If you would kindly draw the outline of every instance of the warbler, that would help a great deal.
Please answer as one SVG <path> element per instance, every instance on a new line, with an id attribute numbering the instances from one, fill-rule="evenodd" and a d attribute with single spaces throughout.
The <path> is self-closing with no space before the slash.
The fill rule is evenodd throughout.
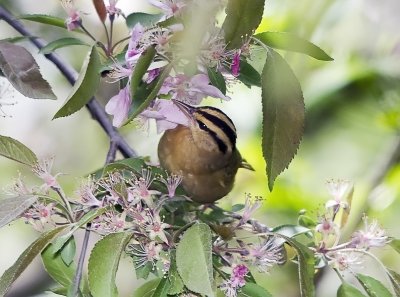
<path id="1" fill-rule="evenodd" d="M 179 125 L 173 129 L 166 130 L 160 140 L 158 147 L 158 155 L 161 166 L 170 173 L 182 176 L 182 186 L 192 200 L 201 203 L 212 203 L 228 194 L 233 188 L 235 177 L 239 168 L 253 169 L 242 157 L 236 147 L 236 140 L 237 136 L 235 126 L 231 119 L 223 112 L 219 109 L 209 106 L 195 107 L 174 99 L 173 101 L 176 105 L 186 116 L 189 120 L 189 126 Z"/>

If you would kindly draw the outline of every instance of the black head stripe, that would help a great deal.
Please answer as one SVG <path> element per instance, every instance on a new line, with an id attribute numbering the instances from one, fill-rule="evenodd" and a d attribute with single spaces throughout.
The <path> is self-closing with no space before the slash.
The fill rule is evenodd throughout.
<path id="1" fill-rule="evenodd" d="M 223 114 L 228 121 L 230 122 L 233 127 L 235 127 L 235 126 L 232 120 L 223 112 L 219 109 L 211 106 L 202 106 L 204 107 L 200 107 L 199 109 L 204 111 L 205 110 L 211 110 L 216 112 L 220 114 Z"/>
<path id="2" fill-rule="evenodd" d="M 217 134 L 206 126 L 201 120 L 197 120 L 198 123 L 201 130 L 205 131 L 214 139 L 217 144 L 220 151 L 225 154 L 227 151 L 227 145 L 219 138 Z"/>
<path id="3" fill-rule="evenodd" d="M 204 109 L 199 109 L 196 111 L 200 114 L 215 125 L 222 130 L 229 139 L 233 148 L 236 144 L 236 133 L 225 121 L 221 119 L 216 116 L 209 113 Z M 209 107 L 207 107 L 207 109 L 211 109 L 223 114 L 225 118 L 226 118 L 233 124 L 230 118 L 220 111 L 220 110 Z"/>

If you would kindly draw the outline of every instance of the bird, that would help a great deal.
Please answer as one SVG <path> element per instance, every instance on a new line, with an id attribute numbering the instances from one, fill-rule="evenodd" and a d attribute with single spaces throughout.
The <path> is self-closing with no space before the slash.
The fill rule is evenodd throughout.
<path id="1" fill-rule="evenodd" d="M 158 146 L 158 155 L 161 167 L 169 173 L 182 176 L 182 181 L 181 185 L 189 197 L 194 201 L 203 204 L 210 204 L 225 196 L 232 190 L 236 174 L 239 168 L 245 168 L 251 170 L 255 170 L 242 157 L 236 147 L 236 140 L 237 136 L 235 126 L 232 120 L 223 112 L 217 108 L 209 106 L 205 106 L 195 107 L 178 100 L 172 99 L 175 104 L 185 115 L 188 118 L 189 126 L 178 124 L 175 128 L 166 130 L 160 139 Z"/>

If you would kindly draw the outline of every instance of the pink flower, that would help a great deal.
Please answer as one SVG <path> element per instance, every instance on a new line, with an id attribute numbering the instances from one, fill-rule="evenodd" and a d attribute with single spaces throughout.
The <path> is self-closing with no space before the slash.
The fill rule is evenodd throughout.
<path id="1" fill-rule="evenodd" d="M 176 106 L 173 101 L 164 99 L 157 99 L 154 103 L 152 107 L 149 108 L 142 112 L 140 116 L 144 119 L 150 119 L 152 118 L 156 120 L 157 126 L 157 132 L 160 133 L 164 132 L 166 130 L 175 128 L 179 124 L 186 126 L 189 126 L 189 120 L 187 116 L 181 111 L 181 109 Z"/>
<path id="2" fill-rule="evenodd" d="M 258 199 L 252 201 L 251 194 L 246 194 L 246 197 L 244 211 L 242 216 L 241 223 L 245 223 L 250 219 L 252 215 L 257 209 L 261 207 L 262 203 L 262 201 Z"/>
<path id="3" fill-rule="evenodd" d="M 265 272 L 269 270 L 273 265 L 281 263 L 283 255 L 282 254 L 282 245 L 277 243 L 277 241 L 273 239 L 269 239 L 264 242 L 250 247 L 248 251 L 250 253 L 246 256 L 243 256 L 245 260 L 250 262 L 253 265 L 257 267 L 260 272 Z"/>
<path id="4" fill-rule="evenodd" d="M 332 220 L 331 218 L 323 217 L 322 218 L 320 222 L 315 228 L 316 231 L 320 233 L 325 237 L 331 234 L 335 235 L 339 233 L 338 227 Z"/>
<path id="5" fill-rule="evenodd" d="M 160 91 L 160 94 L 170 94 L 172 98 L 192 105 L 198 105 L 205 97 L 210 96 L 216 98 L 220 98 L 226 100 L 230 100 L 230 98 L 226 96 L 217 88 L 209 84 L 210 80 L 206 74 L 197 74 L 190 78 L 183 74 L 179 74 L 174 77 L 168 77 L 165 81 Z"/>
<path id="6" fill-rule="evenodd" d="M 139 58 L 144 49 L 140 42 L 142 37 L 144 33 L 144 27 L 139 23 L 137 23 L 133 28 L 131 34 L 131 38 L 128 45 L 128 49 L 125 55 L 125 61 L 131 68 L 134 64 Z"/>
<path id="7" fill-rule="evenodd" d="M 89 177 L 86 181 L 87 182 L 83 183 L 77 191 L 77 193 L 80 199 L 81 204 L 84 205 L 91 207 L 98 207 L 102 206 L 102 201 L 98 200 L 94 194 L 97 188 L 96 185 L 93 180 Z"/>
<path id="8" fill-rule="evenodd" d="M 164 229 L 168 228 L 171 226 L 169 224 L 165 223 L 162 222 L 160 217 L 159 214 L 155 213 L 156 214 L 152 215 L 149 213 L 147 217 L 147 225 L 145 229 L 148 233 L 150 239 L 153 240 L 157 239 L 157 238 L 168 244 L 168 240 L 165 233 Z"/>
<path id="9" fill-rule="evenodd" d="M 165 15 L 166 18 L 176 15 L 177 15 L 181 12 L 182 8 L 186 6 L 185 1 L 181 0 L 163 0 L 159 1 L 155 0 L 148 0 L 150 4 L 162 10 Z"/>
<path id="10" fill-rule="evenodd" d="M 385 245 L 390 241 L 386 234 L 384 230 L 380 228 L 377 221 L 375 220 L 370 224 L 368 224 L 368 218 L 364 216 L 364 230 L 359 230 L 353 234 L 351 242 L 351 246 L 358 248 L 367 249 L 371 247 L 381 247 Z"/>
<path id="11" fill-rule="evenodd" d="M 111 18 L 112 18 L 116 15 L 122 14 L 120 9 L 116 7 L 118 0 L 109 0 L 109 6 L 107 6 L 107 11 L 110 17 Z"/>
<path id="12" fill-rule="evenodd" d="M 112 97 L 106 105 L 105 107 L 105 111 L 109 114 L 113 116 L 113 125 L 116 127 L 120 127 L 123 123 L 128 117 L 128 115 L 131 105 L 132 100 L 131 99 L 129 92 L 128 86 L 126 86 L 126 87 L 120 90 L 118 94 Z"/>
<path id="13" fill-rule="evenodd" d="M 175 196 L 175 192 L 177 188 L 182 181 L 182 176 L 178 175 L 171 175 L 167 174 L 167 178 L 166 179 L 162 177 L 160 179 L 164 184 L 167 188 L 168 192 L 168 197 L 172 198 L 173 197 Z"/>
<path id="14" fill-rule="evenodd" d="M 158 244 L 153 241 L 152 242 L 146 243 L 145 244 L 141 243 L 138 245 L 130 244 L 127 249 L 127 252 L 133 256 L 134 256 L 133 260 L 134 260 L 136 268 L 136 269 L 146 265 L 149 263 L 151 264 L 152 268 L 154 268 L 158 260 L 160 260 L 160 253 L 162 250 L 162 245 Z"/>
<path id="15" fill-rule="evenodd" d="M 352 189 L 352 185 L 349 181 L 345 180 L 332 180 L 334 179 L 330 180 L 326 183 L 328 190 L 329 194 L 334 198 L 328 201 L 327 200 L 325 207 L 328 208 L 334 208 L 343 207 L 341 208 L 348 209 L 348 205 L 347 201 L 342 201 L 346 198 L 346 194 Z"/>
<path id="16" fill-rule="evenodd" d="M 240 51 L 239 51 L 234 54 L 232 62 L 231 69 L 233 76 L 235 76 L 235 77 L 239 75 L 240 63 Z"/>
<path id="17" fill-rule="evenodd" d="M 81 25 L 81 21 L 82 21 L 78 10 L 75 8 L 73 0 L 62 0 L 61 3 L 64 9 L 67 13 L 68 17 L 65 22 L 66 25 L 68 30 L 71 31 L 77 28 Z"/>
<path id="18" fill-rule="evenodd" d="M 48 158 L 50 159 L 45 159 L 41 160 L 32 167 L 32 170 L 34 174 L 35 174 L 45 182 L 41 187 L 46 193 L 50 188 L 55 189 L 59 189 L 61 188 L 58 182 L 57 183 L 57 178 L 60 174 L 60 173 L 53 175 L 51 174 L 51 170 L 53 163 L 54 158 Z"/>

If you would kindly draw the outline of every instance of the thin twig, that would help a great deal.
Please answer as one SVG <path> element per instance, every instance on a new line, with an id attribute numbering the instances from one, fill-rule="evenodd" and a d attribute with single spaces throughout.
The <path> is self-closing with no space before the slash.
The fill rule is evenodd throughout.
<path id="1" fill-rule="evenodd" d="M 110 147 L 107 154 L 106 159 L 106 164 L 108 164 L 114 162 L 116 157 L 116 153 L 118 146 L 117 148 L 117 144 L 112 138 L 110 141 Z"/>
<path id="2" fill-rule="evenodd" d="M 121 135 L 115 130 L 103 108 L 94 97 L 86 104 L 86 105 L 91 115 L 100 125 L 110 138 L 114 138 L 115 142 L 118 144 L 118 148 L 124 157 L 133 157 L 137 156 L 136 152 L 132 149 Z M 28 37 L 31 43 L 35 45 L 38 49 L 42 49 L 47 44 L 42 38 L 33 38 L 34 36 L 27 30 L 23 24 L 19 21 L 6 9 L 0 4 L 0 18 L 7 22 L 12 27 L 22 35 Z M 55 53 L 51 53 L 44 55 L 51 63 L 52 61 L 72 86 L 78 77 L 77 71 L 70 65 L 63 60 Z"/>
<path id="3" fill-rule="evenodd" d="M 79 257 L 78 264 L 76 272 L 74 276 L 73 282 L 71 290 L 71 296 L 76 297 L 74 296 L 79 296 L 79 287 L 81 282 L 83 271 L 83 267 L 87 250 L 89 241 L 91 224 L 89 223 L 88 222 L 86 229 L 82 245 L 81 252 Z"/>

